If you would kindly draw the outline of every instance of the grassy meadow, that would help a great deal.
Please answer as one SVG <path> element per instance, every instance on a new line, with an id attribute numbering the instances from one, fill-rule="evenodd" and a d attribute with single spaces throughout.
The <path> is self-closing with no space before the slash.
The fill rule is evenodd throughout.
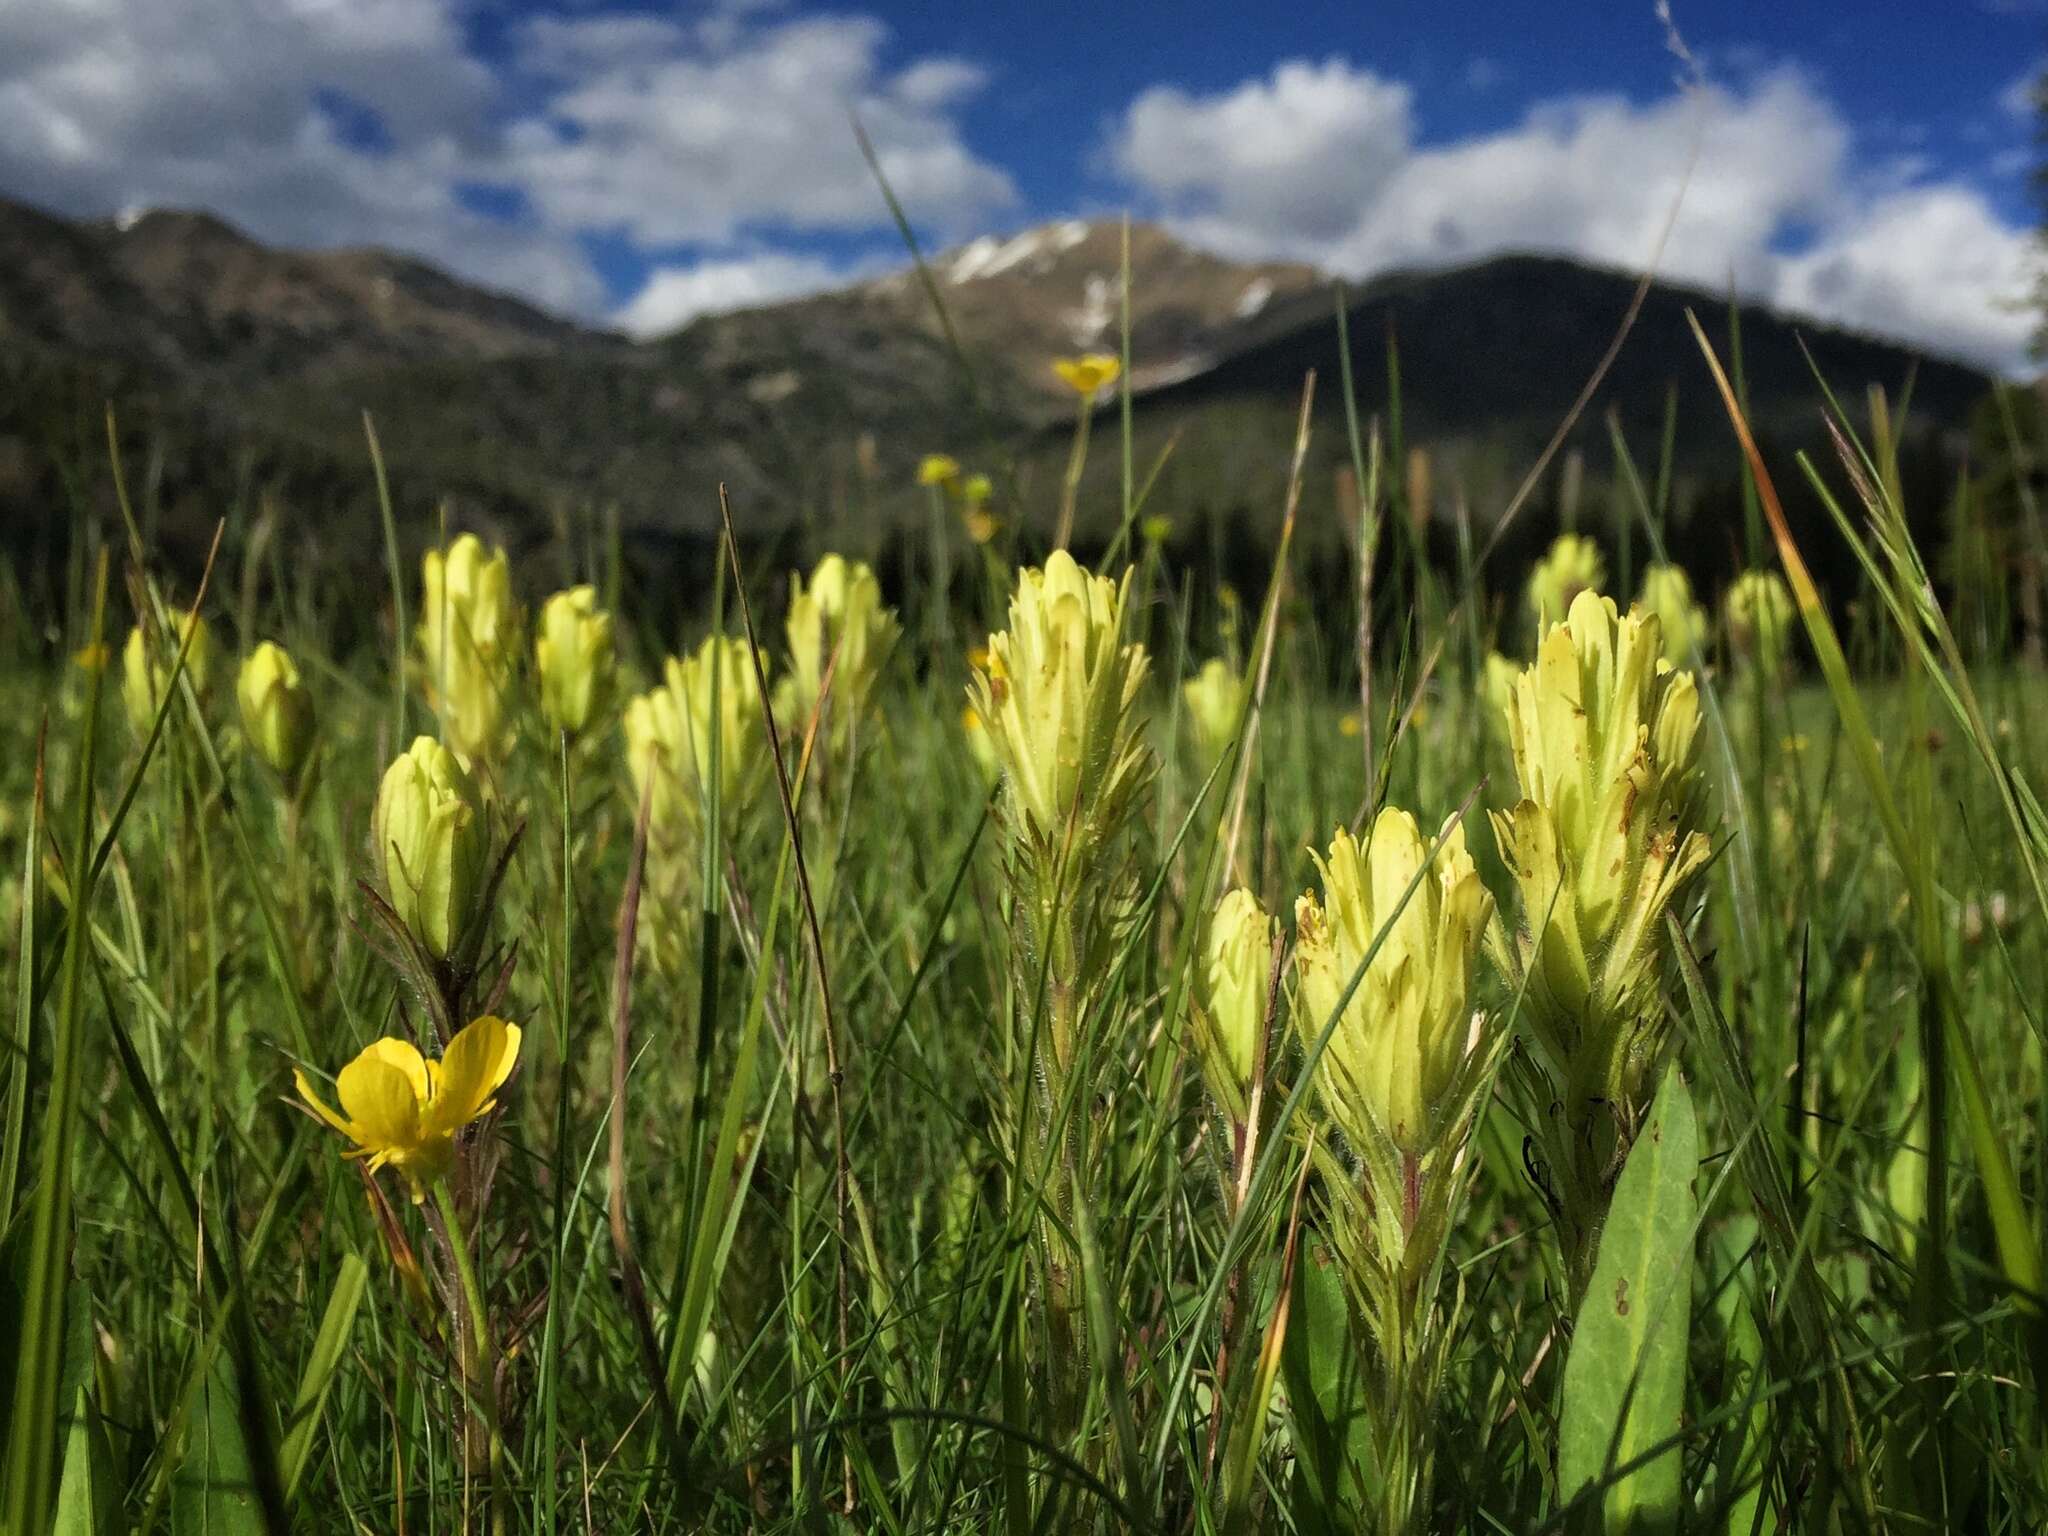
<path id="1" fill-rule="evenodd" d="M 1371 618 L 1311 609 L 1293 586 L 1296 535 L 1333 497 L 1276 474 L 1281 542 L 1236 591 L 1196 590 L 1165 554 L 1171 517 L 1126 455 L 1119 504 L 1079 509 L 1120 531 L 1080 567 L 1059 549 L 1083 466 L 1122 447 L 1107 408 L 1042 506 L 937 455 L 920 472 L 932 530 L 913 591 L 885 592 L 859 562 L 690 571 L 701 619 L 684 634 L 649 630 L 600 538 L 513 560 L 414 507 L 387 508 L 389 586 L 347 597 L 376 641 L 339 652 L 320 620 L 338 599 L 275 547 L 174 579 L 128 516 L 76 541 L 70 599 L 0 677 L 0 898 L 10 990 L 0 1071 L 0 1502 L 8 1532 L 1157 1531 L 2033 1532 L 2048 1524 L 2042 1018 L 2048 990 L 2048 823 L 2035 797 L 2048 691 L 2005 596 L 2045 556 L 2032 506 L 2001 539 L 1914 544 L 1883 398 L 1842 410 L 1836 462 L 1756 464 L 1741 580 L 1695 593 L 1664 539 L 1662 476 L 1626 470 L 1628 542 L 1566 534 L 1525 586 L 1493 571 L 1483 529 L 1446 568 L 1409 531 L 1405 457 L 1358 422 L 1343 543 Z M 1819 593 L 1776 505 L 1809 474 L 1825 487 L 1861 582 Z M 1076 361 L 1077 400 L 1114 399 L 1116 359 Z"/>

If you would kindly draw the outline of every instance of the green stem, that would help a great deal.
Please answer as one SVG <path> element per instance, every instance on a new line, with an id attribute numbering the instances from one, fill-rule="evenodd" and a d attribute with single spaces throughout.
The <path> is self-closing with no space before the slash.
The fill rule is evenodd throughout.
<path id="1" fill-rule="evenodd" d="M 509 1495 L 505 1473 L 505 1454 L 497 1399 L 491 1330 L 484 1297 L 448 1183 L 444 1177 L 434 1183 L 435 1198 L 447 1232 L 448 1245 L 454 1257 L 470 1318 L 474 1352 L 474 1376 L 476 1402 L 485 1416 L 489 1459 L 492 1536 L 506 1536 Z"/>

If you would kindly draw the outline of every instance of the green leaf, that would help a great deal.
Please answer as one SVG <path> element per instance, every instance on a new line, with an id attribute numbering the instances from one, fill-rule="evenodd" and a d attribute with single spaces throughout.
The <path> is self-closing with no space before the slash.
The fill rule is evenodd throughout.
<path id="1" fill-rule="evenodd" d="M 67 1305 L 64 1384 L 69 1411 L 52 1536 L 88 1536 L 117 1530 L 118 1498 L 112 1467 L 112 1454 L 99 1409 L 92 1396 L 94 1349 L 90 1300 L 85 1287 L 74 1280 Z"/>
<path id="2" fill-rule="evenodd" d="M 266 1528 L 256 1487 L 254 1465 L 243 1433 L 234 1369 L 227 1349 L 216 1350 L 210 1369 L 194 1378 L 186 1418 L 186 1440 L 182 1461 L 171 1485 L 170 1524 L 174 1536 L 264 1536 Z"/>
<path id="3" fill-rule="evenodd" d="M 287 1499 L 292 1499 L 310 1454 L 324 1401 L 344 1354 L 354 1318 L 367 1286 L 368 1266 L 358 1254 L 345 1255 L 341 1272 L 334 1285 L 314 1344 L 305 1366 L 280 1455 L 280 1463 Z"/>
<path id="4" fill-rule="evenodd" d="M 1559 1493 L 1568 1500 L 1598 1489 L 1580 1512 L 1577 1529 L 1622 1533 L 1673 1530 L 1679 1513 L 1681 1457 L 1678 1441 L 1683 1413 L 1696 1200 L 1697 1129 L 1690 1097 L 1675 1065 L 1669 1068 L 1648 1120 L 1630 1153 L 1619 1180 L 1564 1373 L 1559 1452 Z M 1659 1446 L 1669 1447 L 1645 1462 L 1641 1458 Z"/>
<path id="5" fill-rule="evenodd" d="M 1307 1530 L 1353 1528 L 1366 1508 L 1369 1491 L 1377 1486 L 1362 1344 L 1351 1331 L 1350 1310 L 1340 1267 L 1330 1251 L 1307 1245 L 1298 1267 L 1283 1360 L 1297 1465 L 1293 1492 L 1296 1524 Z"/>

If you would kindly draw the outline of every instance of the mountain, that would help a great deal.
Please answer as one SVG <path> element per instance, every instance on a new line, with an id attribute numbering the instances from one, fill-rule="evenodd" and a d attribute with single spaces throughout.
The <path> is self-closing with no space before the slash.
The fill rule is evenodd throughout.
<path id="1" fill-rule="evenodd" d="M 154 528 L 174 559 L 190 560 L 219 514 L 267 499 L 304 547 L 360 564 L 382 550 L 360 420 L 375 416 L 402 518 L 417 529 L 438 501 L 515 544 L 600 506 L 642 547 L 700 540 L 716 521 L 716 487 L 727 484 L 743 528 L 767 539 L 822 526 L 865 548 L 927 515 L 909 474 L 920 454 L 945 449 L 1021 488 L 1033 516 L 1053 503 L 1074 403 L 1049 367 L 1054 356 L 1118 345 L 1124 234 L 1118 223 L 1061 222 L 940 252 L 925 266 L 774 306 L 702 318 L 644 342 L 568 320 L 385 251 L 278 251 L 204 214 L 161 212 L 119 221 L 72 221 L 0 201 L 0 537 L 53 567 L 65 543 L 63 509 L 105 484 L 99 415 L 111 400 L 126 431 L 129 464 L 147 466 Z M 1129 230 L 1136 431 L 1145 465 L 1172 444 L 1157 504 L 1184 516 L 1274 505 L 1304 373 L 1316 370 L 1321 417 L 1311 469 L 1324 475 L 1346 457 L 1331 283 L 1307 266 L 1232 263 L 1140 223 Z M 1406 442 L 1427 445 L 1477 508 L 1493 506 L 1570 404 L 1625 312 L 1635 280 L 1555 258 L 1508 256 L 1449 271 L 1390 274 L 1351 292 L 1348 314 L 1361 412 L 1392 421 L 1384 349 L 1397 338 Z M 1745 305 L 1740 318 L 1749 395 L 1760 428 L 1796 443 L 1818 442 L 1817 392 L 1798 342 L 1845 397 L 1914 377 L 1914 418 L 1936 433 L 1958 429 L 1987 382 L 1975 369 Z M 1719 336 L 1729 317 L 1725 298 L 1660 283 L 1577 441 L 1604 462 L 1608 401 L 1645 457 L 1653 455 L 1668 385 L 1680 383 L 1677 461 L 1729 469 L 1728 439 L 1682 316 L 1690 304 Z M 1110 507 L 1115 453 L 1095 457 L 1083 511 Z M 946 305 L 958 353 L 932 307 L 930 287 Z"/>

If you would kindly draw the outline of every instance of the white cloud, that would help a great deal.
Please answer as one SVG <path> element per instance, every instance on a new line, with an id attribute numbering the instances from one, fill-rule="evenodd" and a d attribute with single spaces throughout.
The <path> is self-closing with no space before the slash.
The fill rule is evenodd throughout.
<path id="1" fill-rule="evenodd" d="M 640 291 L 612 317 L 619 328 L 638 338 L 668 333 L 700 315 L 746 308 L 816 292 L 847 282 L 850 271 L 820 259 L 771 251 L 756 256 L 709 260 L 687 266 L 666 266 L 653 269 Z"/>
<path id="2" fill-rule="evenodd" d="M 1282 64 L 1269 76 L 1205 98 L 1161 88 L 1141 93 L 1112 132 L 1108 158 L 1191 238 L 1238 257 L 1288 255 L 1358 277 L 1406 265 L 1442 265 L 1511 250 L 1555 251 L 1626 268 L 1649 261 L 1677 207 L 1659 264 L 1664 274 L 1718 286 L 1732 279 L 1746 292 L 1820 317 L 1902 335 L 2004 368 L 2021 362 L 2028 321 L 2011 306 L 2026 290 L 2027 236 L 2002 222 L 1982 197 L 1963 185 L 1918 182 L 1906 161 L 1865 167 L 1844 118 L 1801 72 L 1782 68 L 1757 75 L 1740 91 L 1714 87 L 1642 104 L 1600 95 L 1541 103 L 1513 128 L 1444 144 L 1416 143 L 1404 86 L 1340 62 Z M 1170 111 L 1172 134 L 1161 133 L 1162 110 Z M 1290 135 L 1260 125 L 1298 124 Z"/>
<path id="3" fill-rule="evenodd" d="M 886 30 L 870 17 L 810 18 L 741 33 L 728 44 L 707 47 L 701 33 L 672 22 L 607 18 L 535 21 L 523 32 L 523 61 L 535 72 L 573 77 L 512 131 L 502 160 L 507 178 L 526 188 L 549 220 L 574 227 L 617 230 L 646 245 L 725 241 L 766 226 L 808 231 L 868 228 L 886 219 L 886 209 L 856 145 L 851 123 L 857 115 L 893 188 L 912 216 L 958 230 L 1016 201 L 1009 175 L 973 154 L 947 112 L 981 84 L 980 71 L 962 61 L 934 57 L 891 74 L 880 62 Z"/>

